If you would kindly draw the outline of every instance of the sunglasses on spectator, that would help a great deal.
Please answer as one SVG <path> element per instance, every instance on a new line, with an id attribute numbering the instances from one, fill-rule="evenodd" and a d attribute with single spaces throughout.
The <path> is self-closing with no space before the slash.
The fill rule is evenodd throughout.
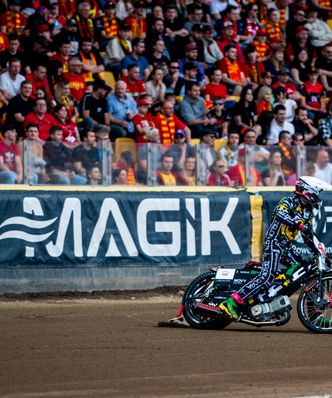
<path id="1" fill-rule="evenodd" d="M 225 168 L 227 166 L 223 165 L 217 165 L 217 168 Z"/>
<path id="2" fill-rule="evenodd" d="M 173 137 L 176 139 L 180 139 L 184 138 L 184 135 L 178 134 Z"/>
<path id="3" fill-rule="evenodd" d="M 221 102 L 214 102 L 214 105 L 222 105 L 225 103 Z"/>

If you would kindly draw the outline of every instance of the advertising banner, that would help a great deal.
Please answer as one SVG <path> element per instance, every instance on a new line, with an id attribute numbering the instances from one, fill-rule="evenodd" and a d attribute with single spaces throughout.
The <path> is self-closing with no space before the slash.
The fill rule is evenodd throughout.
<path id="1" fill-rule="evenodd" d="M 251 225 L 249 194 L 244 191 L 224 192 L 161 192 L 157 191 L 121 192 L 87 192 L 43 191 L 2 191 L 0 203 L 0 267 L 78 267 L 89 264 L 97 267 L 165 265 L 170 266 L 204 264 L 209 265 L 232 264 L 241 264 L 250 257 Z"/>

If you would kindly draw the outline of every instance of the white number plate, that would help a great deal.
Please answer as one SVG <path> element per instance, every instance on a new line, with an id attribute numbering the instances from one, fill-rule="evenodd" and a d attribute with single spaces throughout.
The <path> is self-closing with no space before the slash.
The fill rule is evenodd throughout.
<path id="1" fill-rule="evenodd" d="M 217 270 L 216 277 L 215 279 L 222 280 L 233 280 L 234 278 L 235 273 L 235 269 L 234 269 L 221 268 Z"/>

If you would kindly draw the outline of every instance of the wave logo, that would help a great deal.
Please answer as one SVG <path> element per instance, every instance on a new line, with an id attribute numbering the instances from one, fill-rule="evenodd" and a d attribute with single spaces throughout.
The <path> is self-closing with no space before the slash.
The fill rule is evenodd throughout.
<path id="1" fill-rule="evenodd" d="M 37 220 L 30 217 L 13 216 L 7 219 L 1 223 L 0 228 L 0 240 L 11 239 L 17 239 L 32 244 L 46 242 L 55 232 L 54 224 L 58 220 L 58 216 L 47 220 Z M 64 208 L 60 217 L 60 224 L 55 242 L 49 241 L 45 246 L 49 254 L 53 257 L 59 256 L 63 250 L 66 233 L 67 228 L 73 213 L 77 213 L 76 220 L 80 219 L 81 214 L 80 207 L 80 201 L 76 198 L 65 199 Z M 23 198 L 23 211 L 28 214 L 39 217 L 44 217 L 45 215 L 39 199 L 33 197 Z M 33 257 L 35 254 L 35 248 L 29 245 L 25 246 L 25 257 Z M 50 231 L 40 233 L 40 230 L 54 226 Z M 77 250 L 79 255 L 82 255 L 82 249 Z M 4 228 L 7 231 L 1 232 Z M 74 224 L 78 224 L 77 220 Z M 81 243 L 81 239 L 77 240 Z"/>

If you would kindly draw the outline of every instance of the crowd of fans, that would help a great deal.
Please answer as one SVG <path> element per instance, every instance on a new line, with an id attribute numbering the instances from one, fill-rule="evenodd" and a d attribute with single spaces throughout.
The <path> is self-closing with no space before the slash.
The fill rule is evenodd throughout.
<path id="1" fill-rule="evenodd" d="M 0 183 L 26 183 L 22 158 L 29 153 L 33 166 L 29 183 L 76 184 L 101 184 L 101 157 L 108 151 L 114 155 L 116 144 L 124 137 L 132 139 L 135 148 L 112 157 L 112 184 L 128 185 L 151 182 L 162 185 L 293 185 L 299 170 L 299 160 L 303 159 L 301 172 L 314 175 L 332 184 L 332 169 L 329 150 L 332 134 L 332 9 L 330 0 L 24 0 L 1 0 L 0 5 L 0 109 L 1 137 L 0 144 Z"/>

